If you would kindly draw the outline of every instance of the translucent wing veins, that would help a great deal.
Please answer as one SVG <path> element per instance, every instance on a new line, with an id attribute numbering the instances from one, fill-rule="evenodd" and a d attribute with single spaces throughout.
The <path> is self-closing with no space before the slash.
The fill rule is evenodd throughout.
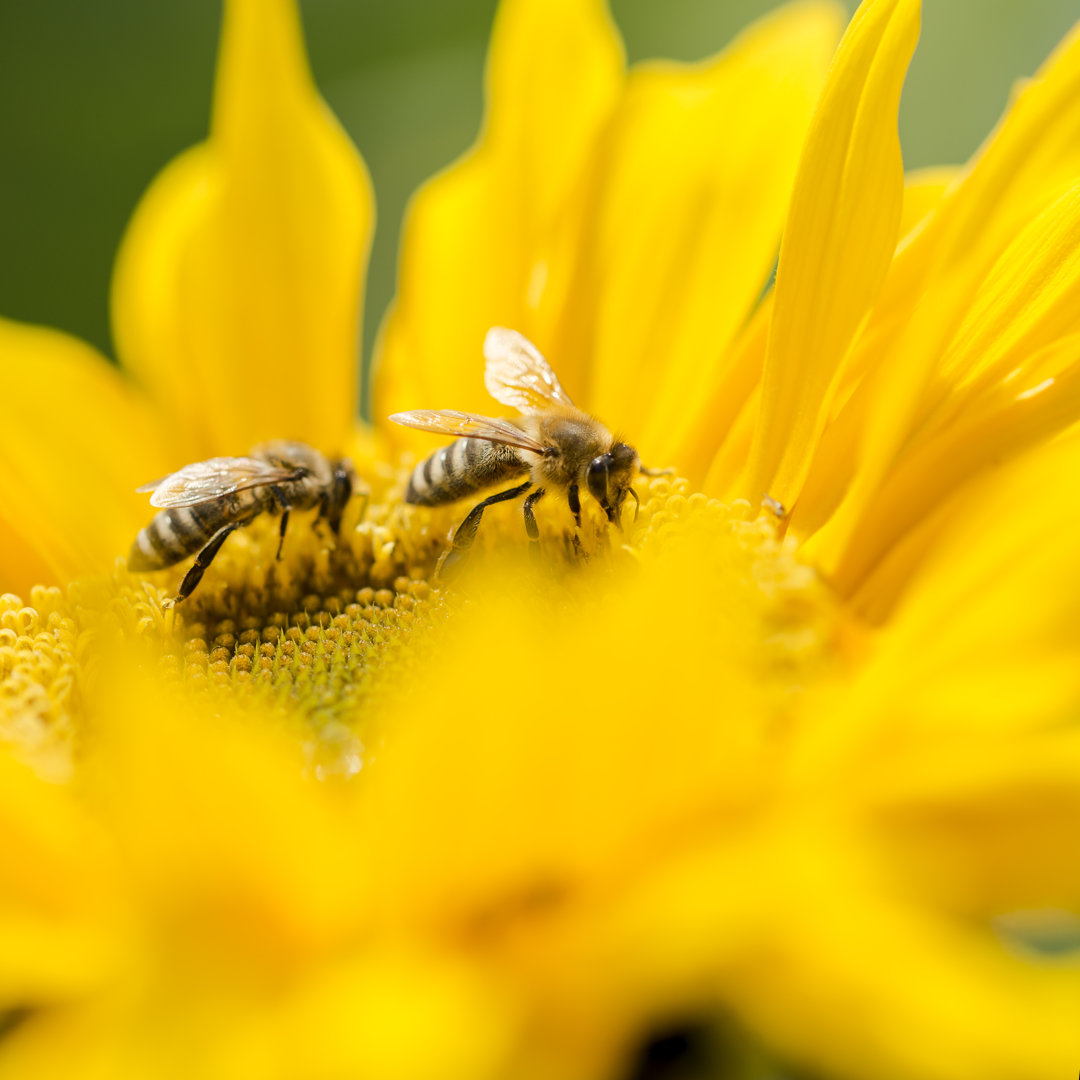
<path id="1" fill-rule="evenodd" d="M 551 367 L 534 345 L 520 333 L 504 327 L 492 327 L 487 333 L 484 344 L 485 367 L 485 385 L 492 397 L 502 404 L 526 412 L 542 411 L 555 405 L 575 407 Z"/>
<path id="2" fill-rule="evenodd" d="M 284 469 L 262 460 L 248 457 L 220 457 L 190 464 L 163 478 L 136 488 L 138 492 L 152 491 L 151 505 L 160 508 L 188 506 L 226 496 L 237 491 L 288 480 L 296 476 L 295 470 Z"/>
<path id="3" fill-rule="evenodd" d="M 515 447 L 537 453 L 544 453 L 544 445 L 532 438 L 509 421 L 451 410 L 415 410 L 391 415 L 390 420 L 403 426 L 460 437 L 477 438 Z"/>

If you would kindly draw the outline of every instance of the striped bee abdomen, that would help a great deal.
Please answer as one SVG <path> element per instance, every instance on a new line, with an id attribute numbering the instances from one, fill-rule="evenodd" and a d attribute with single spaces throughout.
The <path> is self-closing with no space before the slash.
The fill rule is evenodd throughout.
<path id="1" fill-rule="evenodd" d="M 140 571 L 158 569 L 170 566 L 199 551 L 222 526 L 237 519 L 255 500 L 243 500 L 248 505 L 241 507 L 225 498 L 182 507 L 160 510 L 145 528 L 139 532 L 132 546 L 128 560 L 129 570 Z"/>
<path id="2" fill-rule="evenodd" d="M 442 448 L 417 465 L 412 474 L 405 497 L 408 503 L 430 506 L 446 504 L 503 481 L 517 477 L 528 471 L 529 467 L 516 448 L 482 439 L 462 437 Z"/>

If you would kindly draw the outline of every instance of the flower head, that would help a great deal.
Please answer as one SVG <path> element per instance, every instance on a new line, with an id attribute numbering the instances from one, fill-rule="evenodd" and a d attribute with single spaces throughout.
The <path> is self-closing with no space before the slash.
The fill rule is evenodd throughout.
<path id="1" fill-rule="evenodd" d="M 138 391 L 65 338 L 5 324 L 5 350 L 23 362 L 25 400 L 60 410 L 37 375 L 66 371 L 88 389 L 59 449 L 88 447 L 81 474 L 12 427 L 0 512 L 13 523 L 7 585 L 34 591 L 0 600 L 2 830 L 18 855 L 0 879 L 0 935 L 30 942 L 0 959 L 0 993 L 13 1027 L 0 1047 L 0 1075 L 530 1077 L 635 1075 L 658 1047 L 691 1049 L 703 1071 L 921 1080 L 1060 1076 L 1076 1062 L 1078 877 L 1066 853 L 1080 818 L 1074 558 L 1076 443 L 1076 122 L 1080 37 L 1069 38 L 1013 103 L 998 130 L 967 168 L 904 178 L 895 124 L 899 94 L 918 31 L 918 0 L 866 0 L 842 36 L 834 7 L 810 1 L 779 9 L 705 64 L 625 67 L 615 31 L 599 3 L 504 0 L 491 46 L 488 119 L 476 148 L 418 192 L 404 232 L 399 297 L 379 336 L 375 430 L 353 429 L 355 300 L 370 213 L 364 172 L 310 88 L 291 5 L 229 1 L 211 141 L 170 165 L 141 205 L 120 256 L 114 293 L 117 339 Z M 540 558 L 531 558 L 516 504 L 491 505 L 462 576 L 448 587 L 434 567 L 464 509 L 407 502 L 408 470 L 439 445 L 385 422 L 388 412 L 441 407 L 486 415 L 479 348 L 490 325 L 516 326 L 550 357 L 571 396 L 676 475 L 639 478 L 640 510 L 614 527 L 587 496 L 577 526 L 563 495 L 536 506 Z M 266 513 L 228 541 L 191 598 L 169 609 L 173 571 L 142 578 L 115 562 L 141 522 L 125 489 L 155 473 L 146 435 L 171 467 L 280 436 L 351 454 L 368 493 L 349 508 L 339 537 L 297 520 L 276 561 L 277 522 Z M 93 559 L 72 556 L 63 522 L 103 520 Z M 106 460 L 110 484 L 77 489 Z"/>

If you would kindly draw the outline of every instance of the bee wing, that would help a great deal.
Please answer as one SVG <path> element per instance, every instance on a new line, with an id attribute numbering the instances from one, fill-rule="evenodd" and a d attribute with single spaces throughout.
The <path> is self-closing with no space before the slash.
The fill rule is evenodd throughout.
<path id="1" fill-rule="evenodd" d="M 161 479 L 138 487 L 137 492 L 152 491 L 151 505 L 161 508 L 187 506 L 221 497 L 241 490 L 286 480 L 295 476 L 295 471 L 284 469 L 259 459 L 247 457 L 221 457 L 191 464 Z"/>
<path id="2" fill-rule="evenodd" d="M 487 333 L 484 344 L 485 367 L 485 385 L 490 395 L 501 404 L 526 412 L 542 411 L 554 405 L 574 406 L 551 367 L 533 344 L 520 333 L 504 327 L 493 327 Z"/>
<path id="3" fill-rule="evenodd" d="M 450 410 L 416 410 L 392 415 L 388 418 L 396 423 L 418 429 L 462 437 L 478 438 L 539 453 L 544 452 L 545 447 L 508 421 L 467 413 Z"/>

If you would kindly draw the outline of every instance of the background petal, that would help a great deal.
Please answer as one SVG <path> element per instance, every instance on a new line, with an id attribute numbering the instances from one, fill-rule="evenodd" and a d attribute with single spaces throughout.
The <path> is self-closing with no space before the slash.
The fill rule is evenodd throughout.
<path id="1" fill-rule="evenodd" d="M 1028 730 L 1072 718 L 1080 686 L 1074 537 L 1080 513 L 1072 493 L 1080 463 L 1080 442 L 1074 432 L 1031 452 L 1004 469 L 993 471 L 943 507 L 932 522 L 933 543 L 914 567 L 902 566 L 901 585 L 890 582 L 887 562 L 882 568 L 883 582 L 872 579 L 866 588 L 895 589 L 888 602 L 896 608 L 878 637 L 876 649 L 856 682 L 852 715 L 881 715 L 888 702 L 903 702 L 904 724 L 981 731 L 993 728 Z"/>
<path id="2" fill-rule="evenodd" d="M 0 591 L 13 591 L 27 598 L 34 584 L 62 584 L 83 573 L 109 569 L 116 557 L 127 553 L 136 533 L 149 517 L 145 496 L 135 494 L 135 488 L 165 470 L 167 433 L 156 420 L 148 404 L 112 365 L 88 346 L 61 333 L 0 319 L 0 363 L 5 389 L 0 459 Z"/>
<path id="3" fill-rule="evenodd" d="M 175 161 L 155 183 L 134 218 L 118 258 L 113 291 L 113 318 L 119 355 L 184 431 L 186 442 L 200 447 L 198 456 L 240 452 L 266 437 L 298 437 L 330 450 L 344 446 L 356 416 L 358 376 L 357 346 L 364 268 L 374 219 L 370 183 L 362 161 L 315 91 L 306 62 L 298 16 L 293 0 L 230 0 L 226 8 L 210 141 Z M 175 465 L 193 456 L 178 449 Z"/>
<path id="4" fill-rule="evenodd" d="M 704 425 L 715 440 L 722 434 L 708 408 L 715 385 L 730 376 L 728 351 L 770 277 L 805 134 L 842 25 L 842 11 L 828 2 L 792 4 L 754 24 L 714 59 L 697 65 L 649 64 L 635 69 L 591 162 L 589 176 L 575 211 L 574 242 L 554 252 L 548 275 L 561 295 L 538 298 L 557 307 L 549 354 L 572 389 L 583 388 L 577 402 L 630 435 L 646 460 L 670 465 L 690 432 Z"/>
<path id="5" fill-rule="evenodd" d="M 844 353 L 881 286 L 894 253 L 902 209 L 903 175 L 896 121 L 900 91 L 919 31 L 919 0 L 866 0 L 854 17 L 839 48 L 804 150 L 780 254 L 775 309 L 764 372 L 762 408 L 744 493 L 756 501 L 766 492 L 790 508 L 809 468 L 811 454 L 826 422 L 825 408 Z"/>
<path id="6" fill-rule="evenodd" d="M 966 315 L 938 362 L 936 376 L 923 390 L 920 424 L 866 503 L 842 550 L 835 547 L 839 523 L 830 523 L 807 545 L 842 593 L 851 594 L 895 541 L 930 515 L 947 496 L 978 471 L 996 467 L 1034 443 L 1048 439 L 1079 419 L 1077 333 L 1080 329 L 1080 188 L 1078 184 L 1022 229 L 968 300 Z"/>
<path id="7" fill-rule="evenodd" d="M 484 389 L 481 345 L 489 326 L 508 325 L 546 344 L 528 313 L 528 295 L 544 283 L 542 257 L 599 128 L 610 113 L 623 82 L 622 44 L 601 0 L 511 0 L 499 7 L 488 64 L 486 128 L 477 146 L 464 159 L 424 186 L 415 196 L 403 230 L 397 300 L 382 330 L 375 373 L 375 415 L 380 421 L 391 412 L 420 407 L 452 408 L 490 413 L 494 405 Z M 394 438 L 414 439 L 398 429 Z M 420 438 L 415 444 L 424 447 L 432 440 Z"/>
<path id="8" fill-rule="evenodd" d="M 1017 232 L 1053 202 L 1080 174 L 1080 32 L 1078 26 L 1060 45 L 1032 79 L 1020 87 L 998 127 L 944 198 L 924 229 L 899 251 L 866 334 L 871 343 L 859 347 L 875 355 L 876 372 L 857 393 L 859 442 L 845 453 L 856 468 L 842 503 L 827 508 L 833 519 L 812 541 L 814 555 L 826 568 L 835 566 L 874 493 L 910 434 L 927 413 L 927 389 L 936 376 L 943 353 L 969 312 L 972 297 Z"/>

